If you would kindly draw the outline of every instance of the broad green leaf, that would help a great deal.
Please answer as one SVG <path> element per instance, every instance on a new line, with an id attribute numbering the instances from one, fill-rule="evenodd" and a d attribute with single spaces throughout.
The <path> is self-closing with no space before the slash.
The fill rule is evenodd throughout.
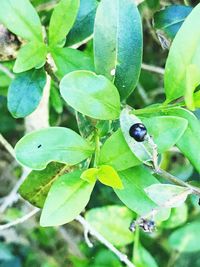
<path id="1" fill-rule="evenodd" d="M 134 89 L 137 83 L 140 74 L 142 55 L 142 32 L 141 19 L 137 8 L 133 0 L 102 0 L 98 6 L 95 20 L 94 33 L 94 49 L 96 73 L 104 75 L 109 79 L 112 80 L 118 89 L 122 100 L 127 98 Z"/>
<path id="2" fill-rule="evenodd" d="M 128 244 L 132 242 L 134 238 L 134 235 L 130 232 L 129 227 L 134 215 L 132 212 L 125 207 L 115 205 L 112 206 L 107 206 L 100 208 L 96 208 L 89 210 L 86 214 L 86 220 L 101 234 L 110 242 L 114 245 L 119 246 L 123 246 Z"/>
<path id="3" fill-rule="evenodd" d="M 47 48 L 45 44 L 37 42 L 29 42 L 29 43 L 23 46 L 18 53 L 17 57 L 13 70 L 16 73 L 24 72 L 33 68 L 40 68 L 45 64 L 47 53 Z"/>
<path id="4" fill-rule="evenodd" d="M 185 20 L 186 18 L 192 10 L 192 7 L 188 6 L 180 5 L 171 5 L 155 13 L 154 18 L 154 26 L 157 30 L 161 30 L 162 31 L 171 39 L 173 39 Z"/>
<path id="5" fill-rule="evenodd" d="M 152 144 L 149 143 L 150 137 L 147 133 L 147 138 L 142 142 L 137 142 L 134 138 L 130 136 L 129 131 L 130 127 L 136 123 L 142 123 L 140 119 L 131 113 L 131 109 L 130 111 L 128 108 L 123 109 L 120 116 L 120 124 L 123 135 L 130 149 L 139 160 L 145 163 L 150 162 L 152 161 L 153 155 L 153 151 Z"/>
<path id="6" fill-rule="evenodd" d="M 137 249 L 134 249 L 134 252 L 135 250 L 133 261 L 134 259 L 134 264 L 138 267 L 158 267 L 158 266 L 154 258 L 147 249 L 146 249 L 140 244 L 138 244 Z"/>
<path id="7" fill-rule="evenodd" d="M 188 209 L 186 204 L 184 202 L 184 204 L 177 208 L 173 208 L 171 211 L 170 217 L 166 221 L 162 222 L 161 227 L 165 228 L 170 229 L 177 227 L 183 224 L 187 221 Z"/>
<path id="8" fill-rule="evenodd" d="M 93 152 L 93 148 L 80 136 L 76 133 L 70 129 L 61 127 L 51 127 L 33 132 L 24 136 L 17 144 L 15 148 L 16 155 L 16 159 L 22 164 L 33 169 L 40 170 L 45 168 L 49 162 L 54 161 L 65 163 L 69 165 L 74 165 L 78 163 L 91 156 Z"/>
<path id="9" fill-rule="evenodd" d="M 80 178 L 90 183 L 92 183 L 96 182 L 96 181 L 98 177 L 98 171 L 100 171 L 96 168 L 90 168 L 86 170 L 82 173 Z"/>
<path id="10" fill-rule="evenodd" d="M 166 65 L 165 72 L 165 90 L 167 97 L 167 102 L 171 101 L 185 95 L 186 92 L 187 82 L 186 80 L 188 68 L 191 64 L 196 66 L 196 70 L 197 68 L 199 73 L 200 71 L 200 37 L 199 27 L 200 25 L 199 19 L 200 13 L 200 3 L 192 11 L 186 19 L 173 41 L 169 53 Z M 194 91 L 193 87 L 191 90 Z"/>
<path id="11" fill-rule="evenodd" d="M 168 184 L 154 184 L 145 188 L 145 191 L 149 197 L 153 201 L 161 207 L 165 208 L 169 208 L 178 207 L 182 205 L 185 201 L 187 198 L 190 193 L 191 195 L 191 189 L 185 187 Z"/>
<path id="12" fill-rule="evenodd" d="M 0 22 L 4 24 L 10 31 L 23 38 L 30 41 L 37 40 L 37 41 L 41 41 L 43 40 L 42 33 L 42 28 L 41 23 L 39 17 L 29 0 L 1 0 L 0 17 Z"/>
<path id="13" fill-rule="evenodd" d="M 116 119 L 119 117 L 120 109 L 120 100 L 118 92 L 115 86 L 107 79 L 103 76 L 87 71 L 75 71 L 66 75 L 61 81 L 60 86 L 61 94 L 65 101 L 76 110 L 90 117 L 103 120 Z"/>
<path id="14" fill-rule="evenodd" d="M 103 165 L 99 167 L 98 174 L 98 178 L 100 182 L 104 184 L 112 187 L 118 189 L 123 189 L 123 185 L 121 180 L 118 174 L 113 167 L 112 167 L 108 165 Z"/>
<path id="15" fill-rule="evenodd" d="M 196 221 L 192 222 L 191 222 L 175 231 L 171 234 L 168 240 L 169 240 L 169 242 L 170 248 L 176 250 L 180 252 L 191 252 L 200 251 L 200 241 L 199 243 L 200 235 L 200 230 L 199 232 L 200 226 L 200 222 Z"/>
<path id="16" fill-rule="evenodd" d="M 78 0 L 60 0 L 60 1 L 57 5 L 54 10 L 50 21 L 49 30 L 49 42 L 51 47 L 58 46 L 64 46 L 66 36 L 70 30 L 74 23 L 78 12 L 80 1 Z"/>
<path id="17" fill-rule="evenodd" d="M 28 115 L 34 111 L 37 107 L 41 99 L 43 93 L 43 89 L 46 83 L 46 75 L 44 70 L 43 69 L 37 70 L 34 69 L 17 75 L 10 85 L 8 93 L 8 108 L 11 113 L 15 118 L 19 118 L 24 117 Z"/>
<path id="18" fill-rule="evenodd" d="M 97 6 L 99 1 L 95 0 L 80 0 L 80 5 L 77 17 L 75 22 L 72 28 L 67 36 L 66 45 L 69 46 L 78 43 L 82 41 L 88 37 L 93 33 L 94 22 L 96 11 Z"/>
<path id="19" fill-rule="evenodd" d="M 57 74 L 59 78 L 63 78 L 64 75 L 76 70 L 89 70 L 93 71 L 94 70 L 94 66 L 92 58 L 87 55 L 83 52 L 75 49 L 69 48 L 54 48 L 51 52 L 57 68 L 57 70 L 56 74 Z"/>
<path id="20" fill-rule="evenodd" d="M 56 226 L 68 223 L 76 218 L 86 206 L 90 198 L 93 188 L 95 184 L 93 183 L 89 183 L 80 179 L 81 171 L 78 170 L 71 173 L 60 176 L 53 184 L 49 192 L 43 208 L 41 216 L 40 221 L 41 226 Z"/>
<path id="21" fill-rule="evenodd" d="M 176 144 L 180 137 L 182 136 L 186 129 L 188 124 L 187 120 L 179 117 L 171 116 L 154 116 L 156 117 L 146 118 L 141 118 L 148 131 L 148 133 L 152 136 L 154 141 L 157 146 L 159 152 L 161 153 L 167 150 Z"/>
<path id="22" fill-rule="evenodd" d="M 188 122 L 188 126 L 186 130 L 182 136 L 180 138 L 177 143 L 178 148 L 180 149 L 183 154 L 187 157 L 196 169 L 200 172 L 200 124 L 198 120 L 194 115 L 194 114 L 182 108 L 174 108 L 172 109 L 164 112 L 164 115 L 168 115 L 177 116 L 186 119 Z"/>
<path id="23" fill-rule="evenodd" d="M 105 165 L 110 165 L 113 167 L 118 171 L 124 170 L 137 165 L 140 165 L 141 163 L 132 152 L 128 146 L 126 142 L 120 129 L 119 129 L 109 137 L 103 145 L 100 151 L 100 159 L 99 157 L 100 164 Z"/>
<path id="24" fill-rule="evenodd" d="M 124 188 L 125 189 L 119 190 L 115 189 L 114 191 L 123 203 L 129 208 L 135 212 L 140 215 L 144 215 L 151 211 L 152 209 L 157 207 L 157 206 L 147 195 L 144 190 L 146 187 L 158 182 L 151 173 L 147 169 L 142 166 L 139 166 L 132 168 L 122 171 L 118 173 L 122 181 Z"/>
<path id="25" fill-rule="evenodd" d="M 20 195 L 25 199 L 31 203 L 31 204 L 40 208 L 42 208 L 44 204 L 46 198 L 51 186 L 56 180 L 60 176 L 64 173 L 67 169 L 66 165 L 59 163 L 51 162 L 45 169 L 41 171 L 33 171 L 28 175 L 26 179 L 21 186 L 19 190 Z"/>
<path id="26" fill-rule="evenodd" d="M 193 94 L 197 86 L 199 85 L 200 81 L 200 70 L 196 65 L 192 64 L 188 66 L 186 73 L 186 86 L 185 97 L 184 95 L 186 106 L 191 110 L 195 110 L 195 105 L 193 97 Z"/>

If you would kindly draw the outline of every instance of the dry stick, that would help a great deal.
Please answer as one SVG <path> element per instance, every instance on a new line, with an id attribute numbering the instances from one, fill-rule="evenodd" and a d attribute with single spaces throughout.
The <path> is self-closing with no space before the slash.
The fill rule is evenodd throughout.
<path id="1" fill-rule="evenodd" d="M 14 79 L 15 76 L 14 75 L 8 68 L 1 64 L 0 65 L 0 71 L 4 72 L 9 78 Z"/>
<path id="2" fill-rule="evenodd" d="M 10 154 L 11 155 L 12 155 L 14 159 L 15 157 L 15 153 L 13 148 L 8 141 L 4 138 L 2 134 L 0 134 L 0 142 Z"/>
<path id="3" fill-rule="evenodd" d="M 35 214 L 39 212 L 40 209 L 36 208 L 35 209 L 31 211 L 31 212 L 20 218 L 19 218 L 16 220 L 12 222 L 2 225 L 0 225 L 0 231 L 2 231 L 17 225 L 22 223 L 26 221 L 30 218 L 34 216 Z"/>
<path id="4" fill-rule="evenodd" d="M 163 68 L 151 65 L 145 64 L 147 63 L 142 63 L 142 69 L 152 72 L 157 73 L 163 75 L 164 75 L 164 71 L 165 71 Z"/>
<path id="5" fill-rule="evenodd" d="M 128 267 L 135 267 L 135 265 L 128 259 L 127 255 L 126 255 L 122 253 L 116 248 L 106 239 L 97 231 L 81 216 L 79 215 L 76 219 L 78 222 L 82 224 L 83 228 L 90 232 L 90 234 L 97 238 L 97 239 L 111 251 L 120 259 L 120 261 L 124 262 Z"/>

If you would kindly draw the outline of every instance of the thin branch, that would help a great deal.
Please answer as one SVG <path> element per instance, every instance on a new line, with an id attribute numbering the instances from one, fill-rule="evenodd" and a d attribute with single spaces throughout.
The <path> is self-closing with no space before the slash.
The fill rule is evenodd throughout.
<path id="1" fill-rule="evenodd" d="M 15 185 L 11 192 L 10 192 L 8 196 L 5 197 L 3 202 L 1 206 L 0 207 L 0 213 L 3 213 L 8 207 L 12 206 L 12 204 L 18 201 L 19 197 L 18 193 L 17 192 L 19 188 L 27 176 L 30 172 L 31 171 L 27 168 L 25 168 L 23 169 L 23 173 L 22 175 Z"/>
<path id="2" fill-rule="evenodd" d="M 15 76 L 14 75 L 8 68 L 1 64 L 0 65 L 0 71 L 4 72 L 9 78 L 14 79 Z"/>
<path id="3" fill-rule="evenodd" d="M 124 262 L 128 267 L 135 267 L 135 265 L 128 259 L 127 255 L 126 255 L 122 253 L 115 247 L 106 239 L 97 231 L 81 216 L 79 215 L 76 219 L 78 222 L 82 224 L 83 228 L 90 232 L 90 234 L 94 236 L 97 239 L 111 251 L 120 259 L 120 261 Z"/>
<path id="4" fill-rule="evenodd" d="M 2 231 L 17 225 L 22 223 L 26 221 L 32 217 L 40 211 L 40 209 L 36 208 L 35 209 L 31 211 L 31 212 L 20 218 L 19 218 L 12 222 L 2 225 L 0 225 L 0 231 Z"/>
<path id="5" fill-rule="evenodd" d="M 52 66 L 47 61 L 45 64 L 45 69 L 48 74 L 52 79 L 55 83 L 58 88 L 59 86 L 60 80 L 59 79 L 55 74 Z"/>
<path id="6" fill-rule="evenodd" d="M 14 159 L 15 157 L 15 153 L 13 148 L 8 141 L 4 138 L 2 134 L 0 134 L 0 142 L 5 148 L 13 157 Z"/>
<path id="7" fill-rule="evenodd" d="M 145 64 L 147 63 L 142 63 L 142 69 L 152 72 L 157 73 L 163 75 L 164 75 L 165 70 L 163 68 L 151 65 Z"/>

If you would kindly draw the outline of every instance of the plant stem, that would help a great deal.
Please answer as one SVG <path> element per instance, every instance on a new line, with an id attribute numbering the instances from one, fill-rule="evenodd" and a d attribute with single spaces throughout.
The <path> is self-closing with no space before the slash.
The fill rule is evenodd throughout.
<path id="1" fill-rule="evenodd" d="M 94 167 L 97 167 L 99 163 L 99 159 L 100 147 L 99 137 L 97 131 L 95 133 L 95 156 L 94 163 Z"/>
<path id="2" fill-rule="evenodd" d="M 60 81 L 59 79 L 55 74 L 51 65 L 47 62 L 46 62 L 44 67 L 46 71 L 55 83 L 57 87 L 59 87 Z"/>

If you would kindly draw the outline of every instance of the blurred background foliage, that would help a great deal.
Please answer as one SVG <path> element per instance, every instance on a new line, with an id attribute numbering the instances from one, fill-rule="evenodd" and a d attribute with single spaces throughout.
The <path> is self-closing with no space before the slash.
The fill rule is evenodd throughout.
<path id="1" fill-rule="evenodd" d="M 157 231 L 152 234 L 139 233 L 138 231 L 134 234 L 128 231 L 129 222 L 136 216 L 123 206 L 120 201 L 109 187 L 101 186 L 97 183 L 88 206 L 86 216 L 91 222 L 93 217 L 99 216 L 99 224 L 94 226 L 112 243 L 131 258 L 133 257 L 137 267 L 200 267 L 200 247 L 199 243 L 200 237 L 200 209 L 197 197 L 190 197 L 182 207 L 172 209 L 169 219 L 157 226 Z M 65 266 L 82 267 L 86 266 L 99 267 L 119 267 L 123 265 L 116 256 L 97 241 L 92 238 L 93 248 L 89 248 L 85 242 L 82 228 L 76 221 L 59 228 L 42 228 L 38 226 L 38 216 L 24 223 L 4 231 L 0 231 L 0 267 L 56 267 Z M 162 47 L 153 24 L 153 17 L 155 12 L 169 5 L 176 4 L 195 6 L 199 1 L 171 1 L 145 0 L 138 5 L 143 20 L 144 46 L 143 62 L 164 68 L 168 51 Z M 0 97 L 0 133 L 14 146 L 19 139 L 24 135 L 25 128 L 23 119 L 13 119 L 7 108 L 7 91 L 12 79 L 5 73 L 4 68 L 11 71 L 13 66 L 13 60 L 2 60 L 2 55 L 0 55 Z M 165 99 L 163 85 L 163 75 L 142 69 L 137 88 L 129 98 L 128 103 L 135 108 L 142 108 L 148 105 L 161 102 Z M 71 46 L 92 35 L 95 12 L 99 1 L 87 0 L 81 0 L 81 6 L 77 20 L 66 41 L 66 46 Z M 21 169 L 9 153 L 5 149 L 0 143 L 0 205 L 5 201 L 6 197 L 15 185 L 22 173 Z M 187 159 L 175 148 L 163 154 L 161 166 L 184 181 L 192 179 L 198 182 L 199 176 Z M 61 125 L 78 131 L 75 116 L 60 97 L 52 81 L 49 108 L 51 126 Z M 83 63 L 83 68 L 87 65 L 89 69 L 93 69 L 93 55 L 92 40 L 91 40 L 77 48 L 85 53 L 85 61 L 77 62 L 77 55 L 70 53 L 71 62 L 63 62 L 65 68 L 65 73 L 76 69 L 75 61 L 79 66 Z M 13 200 L 12 206 L 7 208 L 0 216 L 1 224 L 12 221 L 26 213 L 30 205 L 19 199 L 15 204 Z M 52 11 L 57 1 L 43 0 L 31 0 L 39 14 L 43 25 L 48 27 L 49 22 Z M 200 113 L 197 109 L 196 114 L 200 119 Z M 63 70 L 62 63 L 59 69 Z M 58 76 L 63 74 L 58 71 Z M 170 43 L 170 39 L 165 40 Z"/>

